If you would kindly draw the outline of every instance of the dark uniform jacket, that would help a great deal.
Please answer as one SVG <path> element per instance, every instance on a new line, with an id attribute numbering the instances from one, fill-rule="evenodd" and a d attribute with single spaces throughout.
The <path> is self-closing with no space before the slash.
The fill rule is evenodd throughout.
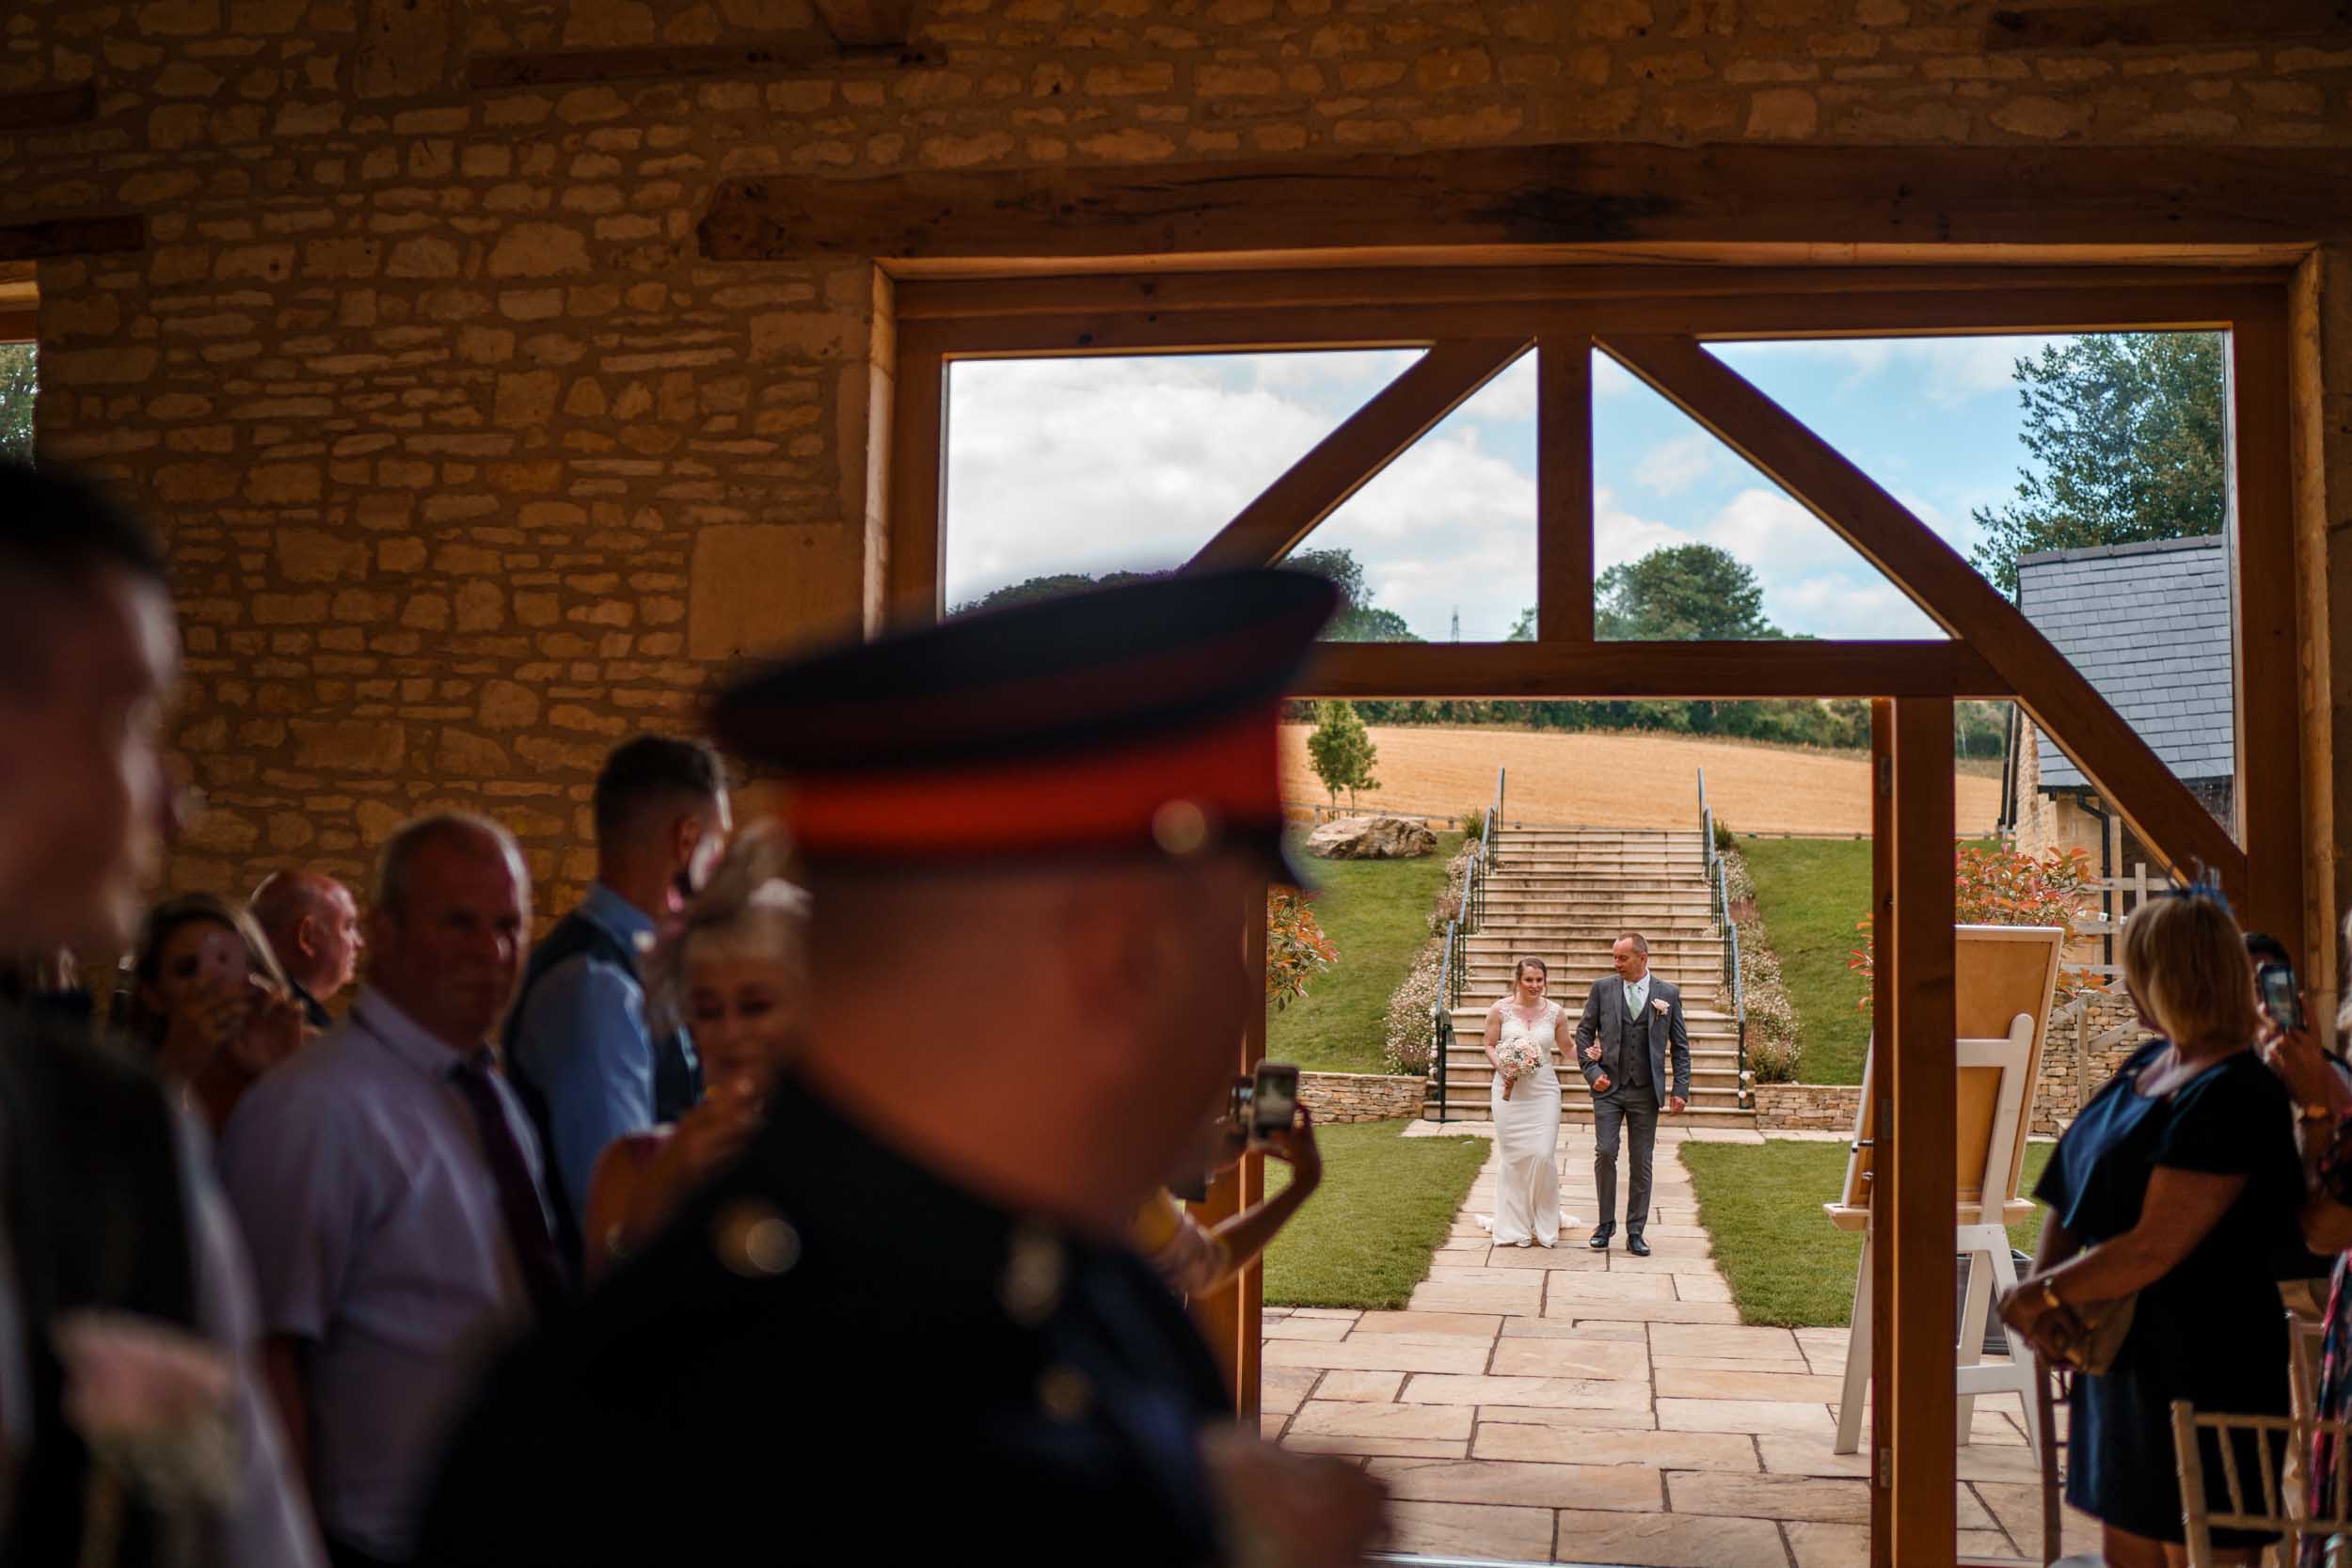
<path id="1" fill-rule="evenodd" d="M 63 1371 L 51 1348 L 50 1324 L 77 1308 L 120 1309 L 192 1328 L 196 1322 L 195 1276 L 168 1101 L 151 1073 L 89 1040 L 87 1024 L 36 1012 L 0 1008 L 0 1215 L 5 1217 L 26 1364 L 33 1437 L 14 1474 L 8 1527 L 0 1532 L 0 1565 L 40 1568 L 78 1561 L 90 1456 L 63 1417 Z M 114 1561 L 126 1567 L 164 1560 L 155 1523 L 143 1505 L 131 1504 Z"/>
<path id="2" fill-rule="evenodd" d="M 1605 1070 L 1613 1093 L 1628 1087 L 1627 1064 L 1635 1051 L 1645 1053 L 1649 1066 L 1648 1082 L 1661 1108 L 1669 1093 L 1688 1100 L 1691 1087 L 1691 1065 L 1687 1028 L 1679 989 L 1652 972 L 1648 977 L 1648 1004 L 1665 1002 L 1665 1010 L 1645 1004 L 1639 1025 L 1629 1028 L 1626 1013 L 1625 981 L 1613 973 L 1592 983 L 1575 1033 L 1576 1063 L 1590 1085 Z M 1582 1052 L 1597 1037 L 1604 1048 L 1599 1062 L 1587 1061 Z M 1666 1073 L 1669 1053 L 1672 1058 L 1672 1077 Z"/>
<path id="3" fill-rule="evenodd" d="M 434 1568 L 894 1561 L 937 1553 L 1052 1563 L 1196 1564 L 1215 1557 L 1212 1510 L 1196 1442 L 1204 1426 L 1232 1418 L 1216 1367 L 1177 1301 L 1131 1253 L 1057 1233 L 997 1209 L 885 1148 L 793 1081 L 779 1087 L 767 1127 L 742 1163 L 689 1205 L 660 1240 L 501 1367 L 454 1444 L 426 1522 L 419 1560 Z"/>

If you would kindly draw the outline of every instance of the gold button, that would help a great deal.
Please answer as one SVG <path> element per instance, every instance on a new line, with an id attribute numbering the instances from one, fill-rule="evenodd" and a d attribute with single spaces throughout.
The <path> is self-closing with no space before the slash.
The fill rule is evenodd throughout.
<path id="1" fill-rule="evenodd" d="M 787 1273 L 799 1260 L 802 1242 L 794 1227 L 765 1202 L 747 1198 L 730 1205 L 718 1214 L 712 1228 L 714 1249 L 721 1261 L 732 1272 L 746 1278 L 776 1277 Z"/>
<path id="2" fill-rule="evenodd" d="M 1039 1379 L 1036 1395 L 1040 1406 L 1055 1420 L 1073 1422 L 1084 1418 L 1092 1408 L 1094 1395 L 1090 1380 L 1073 1368 L 1059 1364 L 1047 1368 Z"/>
<path id="3" fill-rule="evenodd" d="M 1208 814 L 1194 800 L 1179 799 L 1164 802 L 1154 813 L 1152 829 L 1154 840 L 1164 852 L 1178 859 L 1197 855 L 1208 846 L 1211 836 L 1211 825 Z"/>

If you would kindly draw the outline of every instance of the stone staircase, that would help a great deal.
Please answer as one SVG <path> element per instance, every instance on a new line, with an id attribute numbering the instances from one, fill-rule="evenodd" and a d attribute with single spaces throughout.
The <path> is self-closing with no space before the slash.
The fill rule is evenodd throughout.
<path id="1" fill-rule="evenodd" d="M 1501 864 L 1489 872 L 1482 928 L 1467 938 L 1468 964 L 1461 1006 L 1452 1012 L 1455 1037 L 1443 1068 L 1446 1120 L 1487 1120 L 1492 1070 L 1481 1046 L 1486 1006 L 1510 991 L 1513 963 L 1519 955 L 1539 955 L 1550 964 L 1549 997 L 1567 1010 L 1572 1028 L 1593 983 L 1614 979 L 1610 946 L 1621 931 L 1638 929 L 1648 940 L 1652 971 L 1681 988 L 1692 1058 L 1691 1124 L 1753 1130 L 1754 1112 L 1740 1108 L 1737 1023 L 1723 974 L 1723 932 L 1715 924 L 1700 832 L 1512 825 L 1500 835 Z M 1563 1069 L 1564 1115 L 1571 1123 L 1591 1121 L 1591 1096 L 1580 1074 Z M 1424 1120 L 1439 1117 L 1438 1069 L 1434 1063 L 1423 1109 Z"/>

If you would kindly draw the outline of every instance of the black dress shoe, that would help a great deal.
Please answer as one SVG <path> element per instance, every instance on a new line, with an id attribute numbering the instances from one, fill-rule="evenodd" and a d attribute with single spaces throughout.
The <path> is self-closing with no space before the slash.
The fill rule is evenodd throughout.
<path id="1" fill-rule="evenodd" d="M 1650 1255 L 1650 1249 L 1639 1233 L 1629 1233 L 1627 1250 L 1631 1256 L 1645 1257 Z"/>
<path id="2" fill-rule="evenodd" d="M 1595 1250 L 1607 1250 L 1614 1232 L 1614 1227 L 1611 1225 L 1602 1225 L 1592 1233 L 1589 1243 L 1590 1247 Z"/>

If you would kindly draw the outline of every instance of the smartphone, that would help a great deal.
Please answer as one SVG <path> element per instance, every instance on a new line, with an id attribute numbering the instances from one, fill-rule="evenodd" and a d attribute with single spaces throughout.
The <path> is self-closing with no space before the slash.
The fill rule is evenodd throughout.
<path id="1" fill-rule="evenodd" d="M 1232 1078 L 1230 1085 L 1227 1118 L 1236 1130 L 1247 1131 L 1249 1125 L 1248 1118 L 1255 1081 L 1251 1075 L 1240 1074 Z"/>
<path id="2" fill-rule="evenodd" d="M 2257 971 L 2258 992 L 2265 1012 L 2283 1031 L 2299 1031 L 2304 1025 L 2295 975 L 2291 966 L 2274 960 L 2262 964 Z"/>
<path id="3" fill-rule="evenodd" d="M 1295 1119 L 1298 1069 L 1294 1065 L 1261 1062 L 1254 1074 L 1248 1109 L 1248 1124 L 1253 1141 L 1262 1141 L 1270 1133 L 1290 1130 Z"/>

